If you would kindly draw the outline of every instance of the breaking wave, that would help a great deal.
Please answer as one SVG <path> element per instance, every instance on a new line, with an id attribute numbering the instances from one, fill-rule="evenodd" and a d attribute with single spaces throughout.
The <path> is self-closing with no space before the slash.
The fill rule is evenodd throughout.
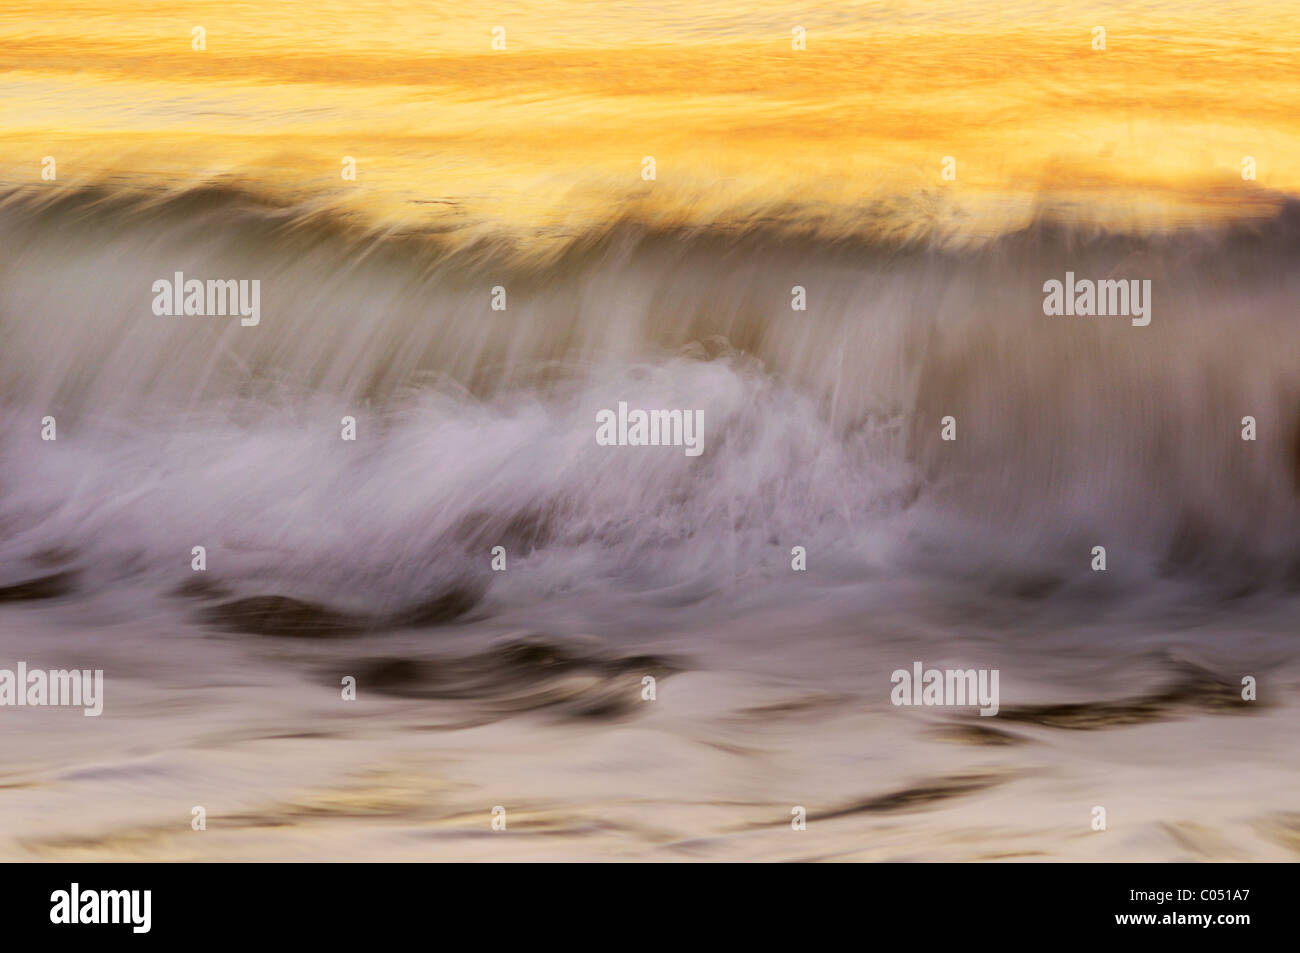
<path id="1" fill-rule="evenodd" d="M 1286 202 L 1271 221 L 1159 235 L 1117 235 L 1047 221 L 964 248 L 877 228 L 831 237 L 772 220 L 717 230 L 654 227 L 627 221 L 553 242 L 546 257 L 524 256 L 510 240 L 367 231 L 342 218 L 215 188 L 159 197 L 84 189 L 37 201 L 28 190 L 0 196 L 0 428 L 0 585 L 21 583 L 41 571 L 75 572 L 86 586 L 129 578 L 166 589 L 190 579 L 190 547 L 205 545 L 211 574 L 234 591 L 278 592 L 388 619 L 454 591 L 516 601 L 605 588 L 697 599 L 745 581 L 789 576 L 791 546 L 807 547 L 810 576 L 841 584 L 903 569 L 964 578 L 1000 591 L 1009 580 L 1041 580 L 1034 592 L 1101 584 L 1087 568 L 1093 545 L 1107 546 L 1114 590 L 1153 577 L 1196 576 L 1234 593 L 1300 586 L 1300 204 Z M 1122 318 L 1045 317 L 1042 282 L 1065 274 L 1152 280 L 1152 324 L 1138 329 Z M 704 455 L 693 459 L 674 447 L 603 449 L 594 442 L 596 412 L 617 405 L 703 409 Z M 154 315 L 152 282 L 173 276 L 261 280 L 261 324 L 242 328 L 238 318 Z M 510 572 L 489 572 L 489 549 L 506 546 Z M 356 417 L 358 440 L 340 440 L 340 419 Z M 58 440 L 41 441 L 41 419 L 56 417 Z M 1241 440 L 1242 417 L 1255 417 L 1258 440 Z M 957 440 L 940 440 L 943 417 L 955 417 Z M 804 288 L 808 310 L 791 309 L 793 287 Z M 492 310 L 493 288 L 506 289 L 507 310 Z"/>

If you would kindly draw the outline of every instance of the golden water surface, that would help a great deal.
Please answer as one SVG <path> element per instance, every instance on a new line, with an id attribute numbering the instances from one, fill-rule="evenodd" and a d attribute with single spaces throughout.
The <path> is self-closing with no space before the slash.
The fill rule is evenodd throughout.
<path id="1" fill-rule="evenodd" d="M 0 181 L 54 188 L 94 182 L 151 186 L 221 183 L 342 206 L 384 223 L 563 231 L 630 214 L 652 220 L 720 224 L 770 213 L 814 217 L 824 226 L 850 228 L 863 207 L 885 204 L 896 219 L 920 226 L 937 219 L 964 229 L 1013 225 L 1043 207 L 1111 223 L 1170 224 L 1269 211 L 1280 194 L 1300 191 L 1300 10 L 1288 3 L 991 4 L 986 2 L 831 2 L 815 12 L 777 2 L 596 3 L 555 0 L 478 4 L 435 2 L 192 3 L 164 5 L 136 0 L 50 4 L 10 0 L 0 12 Z M 57 181 L 41 182 L 44 157 L 56 160 Z M 356 181 L 343 179 L 344 156 L 356 160 Z M 1257 180 L 1242 178 L 1243 158 L 1253 157 Z M 955 162 L 956 179 L 941 176 L 945 156 Z M 806 50 L 793 49 L 795 28 L 804 29 Z M 1095 27 L 1105 29 L 1105 50 L 1094 49 Z M 655 179 L 642 178 L 647 156 L 654 157 Z M 492 49 L 498 26 L 506 49 Z M 193 49 L 201 26 L 206 49 Z"/>

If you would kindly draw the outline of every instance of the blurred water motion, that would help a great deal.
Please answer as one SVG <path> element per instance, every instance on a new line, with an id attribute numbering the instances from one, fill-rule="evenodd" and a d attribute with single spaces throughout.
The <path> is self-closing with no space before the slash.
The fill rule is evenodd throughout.
<path id="1" fill-rule="evenodd" d="M 1033 5 L 836 3 L 794 24 L 782 4 L 548 4 L 465 11 L 444 4 L 193 5 L 184 20 L 134 2 L 51 10 L 22 2 L 0 13 L 0 129 L 0 640 L 6 665 L 105 669 L 104 716 L 41 707 L 4 710 L 0 854 L 11 859 L 416 859 L 1295 860 L 1300 838 L 1293 731 L 1300 674 L 1294 629 L 1300 584 L 1300 230 L 1296 34 L 1285 9 L 1146 3 L 1044 11 Z M 890 705 L 890 672 L 916 664 L 1001 671 L 1000 713 Z M 596 445 L 596 413 L 619 405 L 701 409 L 705 452 Z M 1044 315 L 1043 284 L 1066 276 L 1151 281 L 1151 320 Z M 262 318 L 155 314 L 153 285 L 175 275 L 260 281 Z M 1093 806 L 1107 806 L 1108 833 L 1089 829 Z M 490 829 L 493 807 L 506 808 L 509 834 Z M 57 159 L 57 180 L 39 181 L 42 157 Z M 791 27 L 807 29 L 808 50 L 791 51 Z"/>

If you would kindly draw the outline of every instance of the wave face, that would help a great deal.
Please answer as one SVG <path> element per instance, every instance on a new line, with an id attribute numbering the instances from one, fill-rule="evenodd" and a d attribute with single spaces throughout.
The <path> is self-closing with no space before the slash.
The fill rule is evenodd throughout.
<path id="1" fill-rule="evenodd" d="M 471 576 L 505 602 L 587 591 L 663 592 L 688 602 L 754 579 L 790 578 L 790 547 L 807 547 L 810 574 L 839 585 L 916 569 L 996 589 L 1119 593 L 1158 577 L 1199 580 L 1231 595 L 1300 585 L 1300 208 L 1292 202 L 1266 223 L 1141 238 L 1040 224 L 968 249 L 861 235 L 827 242 L 774 224 L 716 230 L 655 229 L 628 222 L 568 238 L 545 261 L 518 256 L 508 242 L 362 232 L 340 219 L 211 188 L 159 199 L 90 189 L 39 202 L 19 191 L 0 199 L 0 426 L 0 585 L 54 562 L 74 565 L 88 582 L 173 586 L 190 578 L 190 547 L 204 544 L 213 575 L 231 585 L 328 599 L 359 610 L 392 611 Z M 678 447 L 597 447 L 596 413 L 623 400 L 633 407 L 702 409 L 704 455 L 691 459 Z M 1042 283 L 1065 276 L 1151 279 L 1152 323 L 1134 328 L 1125 317 L 1045 317 Z M 196 279 L 260 279 L 261 323 L 244 328 L 237 317 L 155 316 L 152 284 L 177 272 Z M 505 545 L 511 572 L 489 573 L 489 549 Z M 1106 546 L 1110 572 L 1088 572 L 1092 546 Z M 358 440 L 340 440 L 342 416 L 357 418 Z M 58 440 L 40 440 L 44 416 L 57 417 Z M 956 417 L 957 440 L 940 440 L 941 418 Z M 1257 420 L 1258 440 L 1240 439 L 1245 415 Z M 791 310 L 793 286 L 806 289 L 807 311 Z M 507 310 L 491 309 L 493 287 L 506 288 Z"/>

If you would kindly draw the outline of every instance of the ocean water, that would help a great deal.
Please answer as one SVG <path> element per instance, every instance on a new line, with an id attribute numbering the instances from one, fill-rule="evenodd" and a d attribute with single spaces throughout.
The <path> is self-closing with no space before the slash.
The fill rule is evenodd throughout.
<path id="1" fill-rule="evenodd" d="M 840 3 L 808 20 L 808 60 L 792 59 L 785 8 L 534 4 L 474 16 L 405 5 L 321 5 L 315 13 L 198 4 L 209 49 L 190 48 L 191 24 L 133 5 L 53 14 L 22 4 L 0 16 L 0 129 L 0 664 L 105 670 L 104 712 L 6 707 L 0 792 L 0 855 L 15 859 L 1294 860 L 1300 844 L 1294 725 L 1300 691 L 1300 268 L 1294 38 L 1272 9 L 1151 4 L 1070 11 Z M 1000 671 L 1000 713 L 891 704 L 892 672 L 914 665 Z M 703 449 L 598 445 L 597 415 L 619 406 L 700 411 Z M 260 319 L 155 313 L 155 281 L 185 278 L 258 280 Z M 1150 280 L 1150 318 L 1045 315 L 1045 281 Z M 1087 47 L 1093 22 L 1110 23 L 1104 60 Z M 509 34 L 508 61 L 487 46 L 498 19 Z M 956 155 L 957 179 L 939 178 L 942 156 Z M 1257 158 L 1259 179 L 1242 179 L 1241 156 Z"/>
<path id="2" fill-rule="evenodd" d="M 1260 223 L 1154 237 L 1093 233 L 1046 222 L 964 250 L 873 238 L 823 243 L 762 226 L 718 235 L 621 224 L 581 238 L 545 264 L 425 235 L 386 239 L 224 190 L 126 198 L 91 190 L 49 201 L 16 191 L 0 207 L 8 257 L 0 271 L 4 445 L 0 559 L 6 640 L 17 658 L 106 671 L 106 713 L 89 728 L 78 712 L 11 711 L 25 729 L 9 736 L 11 856 L 448 857 L 1282 857 L 1294 842 L 1294 751 L 1286 725 L 1294 699 L 1300 420 L 1294 207 Z M 1001 714 L 891 707 L 890 672 L 916 662 L 1001 671 Z M 1041 280 L 1069 270 L 1098 277 L 1139 272 L 1155 281 L 1149 327 L 1122 317 L 1044 317 Z M 261 323 L 246 329 L 235 316 L 155 316 L 151 283 L 176 271 L 262 280 Z M 704 449 L 597 446 L 596 413 L 617 405 L 702 409 Z M 1059 797 L 1073 775 L 1099 787 L 1093 802 L 1126 804 L 1125 837 L 1110 852 L 1083 841 L 1090 805 Z M 484 846 L 474 840 L 496 805 L 519 813 L 514 830 L 563 836 Z M 1190 736 L 1203 754 L 1167 758 L 1162 781 L 1114 773 Z M 794 804 L 807 808 L 816 839 L 771 842 Z M 210 840 L 186 842 L 187 799 L 214 812 Z M 1255 709 L 1236 697 L 1243 674 L 1265 686 Z M 1214 780 L 1240 760 L 1248 790 Z M 509 288 L 507 311 L 491 311 L 491 287 Z M 807 289 L 809 310 L 791 311 L 792 285 Z M 1107 547 L 1107 572 L 1091 570 L 1093 545 Z M 357 679 L 359 701 L 340 700 L 345 675 Z M 1256 417 L 1257 440 L 1241 440 L 1242 415 Z M 647 674 L 662 683 L 653 702 L 640 697 Z M 341 440 L 342 417 L 355 416 L 358 439 Z M 44 416 L 57 419 L 57 441 L 40 439 Z M 191 569 L 194 545 L 206 547 L 206 572 Z M 792 572 L 792 547 L 806 550 L 807 571 Z M 492 571 L 494 546 L 506 548 L 506 571 Z M 939 437 L 950 413 L 958 438 Z"/>

